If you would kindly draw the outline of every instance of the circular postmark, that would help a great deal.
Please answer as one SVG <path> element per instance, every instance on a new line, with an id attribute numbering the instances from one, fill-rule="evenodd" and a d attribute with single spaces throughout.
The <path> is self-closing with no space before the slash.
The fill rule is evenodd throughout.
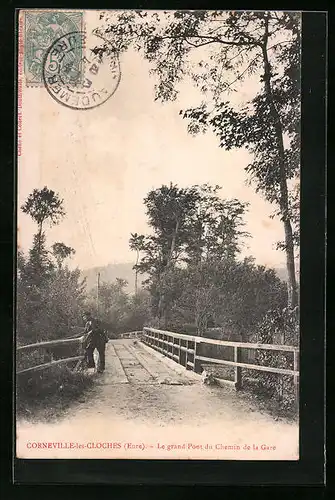
<path id="1" fill-rule="evenodd" d="M 57 39 L 49 48 L 46 53 L 43 66 L 43 78 L 45 86 L 50 95 L 59 103 L 76 110 L 86 110 L 94 108 L 106 102 L 115 92 L 119 84 L 121 76 L 120 65 L 117 55 L 112 49 L 108 42 L 95 33 L 91 33 L 88 38 L 83 32 L 74 31 L 66 34 Z"/>

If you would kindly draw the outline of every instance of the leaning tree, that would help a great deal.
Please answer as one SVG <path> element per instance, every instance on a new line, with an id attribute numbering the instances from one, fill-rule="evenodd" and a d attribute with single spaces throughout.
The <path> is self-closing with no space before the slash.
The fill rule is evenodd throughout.
<path id="1" fill-rule="evenodd" d="M 295 246 L 298 242 L 298 228 L 299 224 L 297 196 L 291 184 L 297 187 L 300 164 L 299 144 L 300 110 L 300 15 L 293 12 L 158 11 L 129 11 L 125 12 L 110 12 L 101 14 L 101 25 L 96 29 L 109 43 L 96 49 L 103 52 L 108 47 L 119 54 L 131 48 L 140 51 L 151 64 L 151 71 L 159 79 L 156 88 L 156 99 L 163 101 L 177 99 L 180 81 L 190 77 L 201 92 L 204 99 L 194 108 L 180 111 L 183 117 L 188 120 L 188 130 L 193 134 L 210 127 L 218 137 L 220 146 L 226 149 L 245 147 L 251 154 L 252 159 L 245 169 L 258 191 L 262 193 L 268 201 L 277 207 L 273 215 L 279 217 L 283 224 L 285 240 L 278 245 L 285 251 L 288 275 L 289 303 L 293 308 L 298 301 L 295 267 Z M 251 82 L 256 82 L 254 94 L 246 99 L 237 103 L 234 96 L 244 83 L 246 89 Z"/>

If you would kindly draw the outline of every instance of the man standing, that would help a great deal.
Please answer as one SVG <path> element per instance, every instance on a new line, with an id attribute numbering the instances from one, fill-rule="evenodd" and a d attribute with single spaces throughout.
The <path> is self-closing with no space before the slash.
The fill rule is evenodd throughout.
<path id="1" fill-rule="evenodd" d="M 97 349 L 99 356 L 97 371 L 98 373 L 102 373 L 105 369 L 105 353 L 106 343 L 108 342 L 108 338 L 105 332 L 102 328 L 99 321 L 97 319 L 93 318 L 90 312 L 85 312 L 83 315 L 83 319 L 85 323 L 85 329 L 82 344 L 85 351 L 85 358 L 88 368 L 95 368 L 95 364 L 93 354 L 95 349 Z"/>

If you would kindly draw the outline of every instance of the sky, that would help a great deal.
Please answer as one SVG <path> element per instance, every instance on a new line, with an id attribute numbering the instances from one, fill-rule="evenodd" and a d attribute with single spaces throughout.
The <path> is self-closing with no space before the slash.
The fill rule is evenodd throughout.
<path id="1" fill-rule="evenodd" d="M 221 194 L 223 198 L 237 198 L 250 204 L 248 213 L 245 218 L 247 231 L 252 234 L 242 255 L 253 255 L 257 263 L 269 266 L 280 267 L 285 265 L 285 255 L 275 249 L 276 242 L 284 238 L 281 222 L 269 218 L 274 208 L 247 184 L 244 169 L 252 158 L 245 150 L 225 151 L 218 147 L 218 140 L 211 132 L 194 137 L 187 133 L 187 122 L 181 118 L 178 111 L 200 103 L 201 99 L 199 92 L 186 82 L 181 86 L 178 101 L 162 104 L 154 101 L 154 81 L 148 72 L 148 65 L 138 53 L 128 52 L 121 59 L 121 80 L 115 93 L 105 104 L 91 110 L 74 110 L 61 105 L 52 98 L 43 86 L 23 88 L 22 116 L 22 154 L 19 158 L 18 171 L 18 207 L 25 201 L 34 188 L 47 187 L 57 192 L 64 201 L 66 216 L 57 227 L 45 227 L 48 245 L 60 240 L 76 250 L 71 266 L 78 266 L 83 269 L 112 263 L 133 261 L 135 257 L 128 244 L 131 232 L 148 233 L 143 199 L 150 190 L 171 182 L 185 187 L 194 184 L 210 183 L 222 186 Z M 18 240 L 20 248 L 26 253 L 29 249 L 36 226 L 29 217 L 18 210 Z M 250 85 L 242 87 L 238 98 L 243 99 L 256 90 Z"/>

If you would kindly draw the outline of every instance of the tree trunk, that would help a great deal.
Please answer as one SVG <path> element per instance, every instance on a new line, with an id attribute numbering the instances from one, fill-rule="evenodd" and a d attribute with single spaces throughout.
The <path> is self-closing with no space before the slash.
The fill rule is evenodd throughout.
<path id="1" fill-rule="evenodd" d="M 208 314 L 204 313 L 201 312 L 197 314 L 196 324 L 197 326 L 197 332 L 198 336 L 203 337 L 207 329 L 207 322 L 208 324 L 207 315 Z"/>
<path id="2" fill-rule="evenodd" d="M 166 329 L 167 317 L 166 312 L 165 295 L 162 293 L 160 293 L 159 301 L 158 306 L 158 311 L 159 327 L 162 328 Z"/>
<path id="3" fill-rule="evenodd" d="M 167 259 L 165 267 L 162 278 L 164 289 L 166 286 L 165 278 L 171 268 L 173 256 L 175 250 L 176 244 L 176 240 L 179 229 L 180 224 L 177 218 L 175 229 L 173 234 L 170 248 L 168 252 Z M 167 302 L 165 294 L 161 292 L 162 287 L 160 285 L 160 294 L 158 307 L 159 317 L 160 326 L 161 326 L 165 329 L 167 328 L 168 312 L 168 308 L 169 304 Z"/>
<path id="4" fill-rule="evenodd" d="M 38 237 L 38 257 L 40 260 L 41 246 L 42 229 L 42 223 L 39 224 Z"/>
<path id="5" fill-rule="evenodd" d="M 177 233 L 178 235 L 179 226 L 180 224 L 178 219 L 177 218 L 176 223 L 175 230 L 173 236 L 170 249 L 170 253 L 169 257 L 168 266 L 170 266 L 173 256 L 174 250 L 175 252 Z"/>
<path id="6" fill-rule="evenodd" d="M 289 208 L 288 191 L 285 164 L 285 153 L 283 139 L 283 130 L 279 114 L 274 102 L 271 86 L 271 68 L 268 57 L 267 50 L 267 43 L 269 34 L 268 19 L 266 19 L 264 42 L 262 46 L 262 50 L 264 65 L 264 75 L 265 91 L 267 95 L 271 114 L 273 118 L 275 132 L 277 141 L 280 175 L 280 207 L 285 235 L 285 241 L 286 261 L 288 276 L 288 305 L 293 309 L 298 303 L 298 295 L 295 271 L 294 250 L 293 234 L 291 222 L 289 214 Z"/>
<path id="7" fill-rule="evenodd" d="M 137 268 L 136 266 L 135 272 L 135 296 L 137 296 L 138 288 L 138 272 Z M 138 265 L 139 257 L 139 252 L 137 249 L 137 254 L 136 263 L 135 265 L 137 266 Z"/>

